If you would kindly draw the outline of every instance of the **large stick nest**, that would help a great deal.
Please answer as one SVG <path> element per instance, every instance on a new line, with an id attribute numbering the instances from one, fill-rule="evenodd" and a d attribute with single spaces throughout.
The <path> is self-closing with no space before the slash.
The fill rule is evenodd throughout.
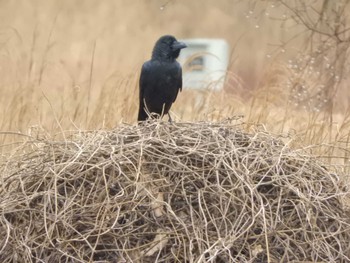
<path id="1" fill-rule="evenodd" d="M 350 221 L 341 201 L 345 191 L 337 176 L 331 173 L 318 161 L 301 150 L 293 150 L 277 137 L 263 131 L 245 132 L 235 124 L 183 123 L 170 124 L 153 121 L 138 126 L 123 126 L 113 131 L 99 131 L 74 134 L 68 139 L 58 141 L 48 139 L 32 140 L 25 143 L 16 156 L 10 158 L 1 165 L 2 180 L 0 190 L 0 262 L 287 262 L 291 261 L 350 262 Z"/>

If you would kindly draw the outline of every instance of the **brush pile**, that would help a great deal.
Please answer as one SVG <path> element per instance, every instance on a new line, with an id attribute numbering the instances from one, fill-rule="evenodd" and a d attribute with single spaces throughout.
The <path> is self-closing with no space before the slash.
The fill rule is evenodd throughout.
<path id="1" fill-rule="evenodd" d="M 153 121 L 137 126 L 122 126 L 112 131 L 100 131 L 77 133 L 64 140 L 40 139 L 30 140 L 23 145 L 17 154 L 1 164 L 0 209 L 0 262 L 219 262 L 279 262 L 302 261 L 325 262 L 350 262 L 350 219 L 342 201 L 345 191 L 337 175 L 331 173 L 318 161 L 301 150 L 293 150 L 279 137 L 264 131 L 245 132 L 238 124 L 228 122 L 216 124 L 206 123 L 179 123 L 171 124 Z"/>

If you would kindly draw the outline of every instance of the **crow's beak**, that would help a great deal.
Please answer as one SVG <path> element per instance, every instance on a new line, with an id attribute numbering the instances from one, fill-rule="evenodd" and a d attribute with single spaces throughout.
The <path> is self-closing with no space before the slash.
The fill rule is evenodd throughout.
<path id="1" fill-rule="evenodd" d="M 177 42 L 174 42 L 172 46 L 173 50 L 180 50 L 187 47 L 187 45 L 185 43 L 176 41 Z"/>

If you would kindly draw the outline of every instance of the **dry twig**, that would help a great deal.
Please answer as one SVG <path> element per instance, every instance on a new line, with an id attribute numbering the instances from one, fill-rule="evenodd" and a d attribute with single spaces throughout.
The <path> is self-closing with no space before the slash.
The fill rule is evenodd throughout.
<path id="1" fill-rule="evenodd" d="M 332 174 L 325 169 L 320 162 L 302 151 L 292 150 L 278 138 L 264 131 L 249 133 L 243 131 L 238 124 L 182 123 L 170 124 L 153 121 L 139 126 L 123 126 L 113 131 L 99 131 L 76 134 L 65 141 L 53 141 L 49 139 L 30 141 L 23 146 L 22 154 L 9 160 L 0 167 L 4 182 L 0 188 L 0 262 L 7 262 L 268 262 L 312 261 L 337 262 L 350 262 L 350 222 L 341 202 L 341 195 L 345 195 L 345 190 Z"/>

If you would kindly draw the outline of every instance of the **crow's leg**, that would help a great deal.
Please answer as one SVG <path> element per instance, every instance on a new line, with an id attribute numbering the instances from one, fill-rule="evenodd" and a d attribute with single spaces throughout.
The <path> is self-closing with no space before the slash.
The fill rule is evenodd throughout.
<path id="1" fill-rule="evenodd" d="M 168 111 L 169 122 L 172 123 L 172 119 L 170 113 Z"/>

